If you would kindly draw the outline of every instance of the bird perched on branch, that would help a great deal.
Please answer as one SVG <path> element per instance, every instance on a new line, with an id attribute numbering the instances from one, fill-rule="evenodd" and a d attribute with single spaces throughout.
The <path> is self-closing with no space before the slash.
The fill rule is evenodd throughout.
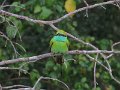
<path id="1" fill-rule="evenodd" d="M 69 42 L 67 38 L 67 33 L 63 30 L 58 30 L 56 33 L 55 37 L 54 35 L 50 42 L 51 50 L 52 53 L 57 54 L 61 54 L 55 57 L 56 63 L 60 64 L 64 63 L 63 55 L 66 53 L 67 53 L 69 45 Z"/>
<path id="2" fill-rule="evenodd" d="M 64 5 L 66 12 L 67 10 L 67 14 L 68 13 L 72 12 L 76 10 L 76 4 L 75 0 L 66 0 L 65 3 L 65 7 Z M 71 15 L 71 16 L 72 17 L 74 14 Z"/>

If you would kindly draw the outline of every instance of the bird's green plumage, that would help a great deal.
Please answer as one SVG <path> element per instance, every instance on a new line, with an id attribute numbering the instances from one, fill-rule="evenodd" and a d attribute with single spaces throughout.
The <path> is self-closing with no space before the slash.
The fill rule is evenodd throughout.
<path id="1" fill-rule="evenodd" d="M 58 31 L 55 36 L 51 39 L 50 44 L 51 48 L 51 52 L 57 54 L 63 54 L 67 53 L 69 45 L 69 42 L 67 38 L 66 32 L 62 30 L 58 30 Z"/>
<path id="2" fill-rule="evenodd" d="M 64 54 L 65 53 L 68 51 L 68 47 L 69 43 L 67 37 L 61 36 L 54 36 L 51 41 L 52 45 L 51 46 L 51 52 L 56 53 Z"/>

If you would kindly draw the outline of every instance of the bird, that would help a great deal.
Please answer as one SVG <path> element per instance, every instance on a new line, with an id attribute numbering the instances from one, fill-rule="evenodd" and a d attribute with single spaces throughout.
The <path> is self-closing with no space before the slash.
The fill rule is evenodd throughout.
<path id="1" fill-rule="evenodd" d="M 65 6 L 65 9 L 67 12 L 68 13 L 72 12 L 76 10 L 76 4 L 75 0 L 66 0 L 65 3 L 64 8 Z M 71 16 L 72 18 L 74 14 L 72 14 Z"/>
<path id="2" fill-rule="evenodd" d="M 67 53 L 68 51 L 69 45 L 70 43 L 67 37 L 67 33 L 63 30 L 58 30 L 55 35 L 55 37 L 54 35 L 50 41 L 51 52 L 54 54 L 61 54 L 55 57 L 55 62 L 59 64 L 63 64 L 64 62 L 64 60 L 63 55 Z"/>

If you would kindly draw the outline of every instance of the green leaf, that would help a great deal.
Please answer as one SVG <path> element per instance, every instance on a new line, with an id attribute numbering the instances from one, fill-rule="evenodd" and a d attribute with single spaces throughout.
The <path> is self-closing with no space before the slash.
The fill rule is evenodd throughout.
<path id="1" fill-rule="evenodd" d="M 83 77 L 81 80 L 82 83 L 86 82 L 86 77 Z"/>
<path id="2" fill-rule="evenodd" d="M 5 17 L 0 15 L 0 23 L 6 22 L 5 21 Z"/>
<path id="3" fill-rule="evenodd" d="M 0 49 L 0 62 L 1 60 L 2 56 L 3 52 L 2 54 L 2 49 Z"/>
<path id="4" fill-rule="evenodd" d="M 25 48 L 21 45 L 18 43 L 15 44 L 17 45 L 25 52 L 26 52 Z"/>
<path id="5" fill-rule="evenodd" d="M 53 5 L 55 0 L 45 0 L 45 2 L 47 5 L 48 6 L 52 6 Z"/>
<path id="6" fill-rule="evenodd" d="M 88 89 L 89 87 L 90 86 L 86 83 L 85 82 L 84 87 Z"/>
<path id="7" fill-rule="evenodd" d="M 22 29 L 23 25 L 22 26 L 23 23 L 19 20 L 13 17 L 9 17 L 8 20 L 9 18 L 9 24 L 15 27 L 17 28 L 15 29 Z"/>
<path id="8" fill-rule="evenodd" d="M 101 90 L 98 86 L 96 89 L 97 90 Z"/>
<path id="9" fill-rule="evenodd" d="M 106 50 L 104 49 L 108 49 L 110 42 L 108 39 L 103 39 L 99 41 L 98 44 L 99 44 L 101 49 Z"/>
<path id="10" fill-rule="evenodd" d="M 41 20 L 42 19 L 45 19 L 49 17 L 52 13 L 53 12 L 49 9 L 45 7 L 42 7 L 42 11 L 40 15 Z"/>
<path id="11" fill-rule="evenodd" d="M 18 2 L 13 2 L 12 5 L 16 7 L 15 8 L 14 7 L 15 11 L 19 12 L 21 8 L 20 7 L 20 3 Z M 17 8 L 17 6 L 18 6 L 18 7 Z"/>
<path id="12" fill-rule="evenodd" d="M 76 28 L 77 26 L 78 25 L 76 21 L 73 21 L 73 24 Z"/>
<path id="13" fill-rule="evenodd" d="M 12 5 L 14 6 L 16 6 L 20 3 L 18 2 L 13 2 Z"/>
<path id="14" fill-rule="evenodd" d="M 11 38 L 15 38 L 15 37 L 17 33 L 17 28 L 15 26 L 9 25 L 6 27 L 6 32 L 8 37 Z"/>
<path id="15" fill-rule="evenodd" d="M 30 77 L 33 82 L 37 82 L 36 81 L 39 77 L 40 76 L 38 71 L 35 69 L 33 69 L 30 73 Z"/>
<path id="16" fill-rule="evenodd" d="M 58 5 L 56 5 L 56 9 L 58 12 L 62 12 L 63 8 L 62 10 L 62 6 Z"/>
<path id="17" fill-rule="evenodd" d="M 14 23 L 16 27 L 20 30 L 21 30 L 23 26 L 21 21 L 19 20 L 15 20 L 17 19 L 13 20 Z"/>
<path id="18" fill-rule="evenodd" d="M 47 61 L 46 66 L 47 71 L 48 70 L 52 68 L 53 68 L 54 64 L 52 61 Z"/>
<path id="19" fill-rule="evenodd" d="M 42 10 L 41 9 L 40 5 L 36 5 L 34 9 L 34 13 L 38 13 Z"/>
<path id="20" fill-rule="evenodd" d="M 100 76 L 100 74 L 98 73 L 96 73 L 96 77 L 99 78 Z"/>

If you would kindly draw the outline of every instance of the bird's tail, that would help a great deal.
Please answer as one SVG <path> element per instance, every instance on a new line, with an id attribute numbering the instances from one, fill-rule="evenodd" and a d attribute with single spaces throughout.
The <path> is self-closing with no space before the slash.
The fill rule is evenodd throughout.
<path id="1" fill-rule="evenodd" d="M 55 63 L 60 64 L 61 68 L 61 75 L 62 77 L 62 72 L 63 74 L 62 69 L 62 65 L 64 62 L 64 60 L 63 55 L 59 55 L 59 56 L 54 57 L 55 61 Z"/>
<path id="2" fill-rule="evenodd" d="M 61 56 L 57 56 L 56 59 L 56 63 L 60 64 L 61 68 L 60 66 L 61 72 L 61 78 L 63 74 L 62 70 L 62 66 L 64 62 L 63 55 L 59 55 Z"/>
<path id="3" fill-rule="evenodd" d="M 56 63 L 61 64 L 65 63 L 64 62 L 63 55 L 60 55 L 56 57 Z"/>

